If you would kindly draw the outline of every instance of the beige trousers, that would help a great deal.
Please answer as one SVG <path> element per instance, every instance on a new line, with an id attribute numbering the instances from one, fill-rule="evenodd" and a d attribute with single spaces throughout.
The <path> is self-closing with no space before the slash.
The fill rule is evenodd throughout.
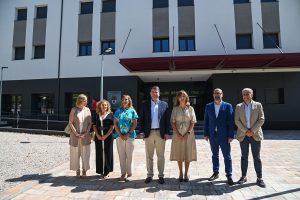
<path id="1" fill-rule="evenodd" d="M 132 175 L 132 161 L 134 146 L 134 140 L 133 138 L 129 138 L 125 141 L 123 141 L 119 136 L 116 140 L 117 150 L 118 151 L 120 164 L 121 172 L 122 175 L 129 174 L 127 175 Z"/>
<path id="2" fill-rule="evenodd" d="M 86 171 L 90 169 L 90 163 L 89 165 L 90 155 L 90 145 L 82 145 L 81 143 L 81 139 L 79 139 L 78 142 L 78 146 L 76 147 L 70 145 L 70 170 L 72 170 L 76 171 L 80 169 L 80 158 L 81 156 L 82 164 L 82 169 L 86 170 Z"/>
<path id="3" fill-rule="evenodd" d="M 145 143 L 146 157 L 147 175 L 147 177 L 152 177 L 154 176 L 153 169 L 153 161 L 154 151 L 156 148 L 157 162 L 157 167 L 159 172 L 158 177 L 164 177 L 164 170 L 165 160 L 164 156 L 165 148 L 165 140 L 161 138 L 159 130 L 151 130 L 149 137 L 144 139 Z"/>

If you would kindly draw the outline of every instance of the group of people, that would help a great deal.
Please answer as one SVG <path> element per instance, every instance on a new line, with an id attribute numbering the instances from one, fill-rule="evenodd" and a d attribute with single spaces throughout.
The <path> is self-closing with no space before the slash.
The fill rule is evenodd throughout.
<path id="1" fill-rule="evenodd" d="M 69 122 L 72 132 L 70 136 L 70 169 L 76 171 L 76 176 L 86 176 L 86 172 L 90 169 L 89 163 L 91 138 L 90 132 L 91 126 L 95 134 L 96 166 L 96 173 L 99 174 L 101 179 L 105 179 L 109 173 L 113 171 L 113 142 L 115 137 L 120 164 L 121 173 L 120 181 L 124 181 L 132 176 L 132 160 L 136 135 L 137 120 L 139 120 L 139 131 L 140 137 L 145 141 L 145 149 L 147 173 L 145 183 L 150 183 L 153 179 L 154 174 L 153 169 L 153 161 L 154 151 L 156 151 L 157 158 L 158 180 L 159 184 L 164 184 L 165 150 L 165 144 L 170 135 L 170 126 L 173 130 L 170 158 L 171 161 L 177 161 L 179 172 L 178 180 L 181 182 L 189 182 L 189 166 L 191 161 L 197 161 L 197 153 L 194 129 L 194 126 L 197 121 L 194 109 L 190 104 L 188 95 L 183 89 L 177 93 L 175 104 L 171 112 L 168 106 L 168 103 L 159 99 L 160 94 L 160 90 L 158 86 L 153 86 L 150 91 L 151 98 L 143 102 L 138 115 L 133 106 L 132 100 L 129 95 L 123 95 L 122 100 L 121 107 L 112 114 L 110 103 L 106 100 L 97 101 L 95 114 L 93 116 L 87 105 L 87 97 L 82 94 L 78 96 L 75 107 L 71 111 L 69 117 Z M 241 165 L 242 175 L 238 183 L 243 185 L 247 180 L 248 157 L 249 151 L 250 144 L 257 176 L 257 185 L 265 188 L 265 184 L 262 178 L 262 166 L 260 157 L 261 141 L 263 137 L 261 126 L 264 124 L 264 115 L 262 106 L 260 103 L 253 100 L 253 90 L 249 88 L 242 89 L 243 102 L 237 105 L 234 112 L 231 104 L 222 100 L 223 94 L 222 90 L 218 88 L 213 91 L 214 101 L 206 105 L 204 120 L 204 139 L 210 143 L 212 155 L 213 175 L 207 180 L 212 181 L 219 177 L 219 151 L 220 147 L 224 158 L 226 175 L 228 184 L 233 186 L 232 173 L 231 147 L 230 144 L 234 137 L 234 121 L 237 127 L 237 138 L 240 143 L 241 153 Z M 82 162 L 82 172 L 80 169 L 80 157 Z"/>

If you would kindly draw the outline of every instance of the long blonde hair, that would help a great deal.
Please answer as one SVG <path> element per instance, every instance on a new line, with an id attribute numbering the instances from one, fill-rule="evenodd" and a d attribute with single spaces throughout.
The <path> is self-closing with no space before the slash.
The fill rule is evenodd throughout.
<path id="1" fill-rule="evenodd" d="M 108 105 L 107 110 L 108 113 L 111 113 L 111 106 L 109 102 L 110 101 L 108 101 L 104 99 L 102 100 L 97 102 L 96 107 L 96 113 L 99 114 L 100 113 L 101 115 L 101 105 L 105 103 Z"/>
<path id="2" fill-rule="evenodd" d="M 126 94 L 122 96 L 122 102 L 124 98 L 127 97 L 128 97 L 129 102 L 128 106 L 129 108 L 133 108 L 133 103 L 131 97 L 128 95 Z M 123 105 L 122 106 L 123 108 Z"/>
<path id="3" fill-rule="evenodd" d="M 76 100 L 76 107 L 80 107 L 78 106 L 84 101 L 88 102 L 87 101 L 87 96 L 83 94 L 79 94 Z"/>
<path id="4" fill-rule="evenodd" d="M 177 93 L 176 98 L 175 106 L 179 106 L 180 104 L 180 103 L 179 99 L 181 95 L 185 95 L 186 99 L 186 106 L 190 106 L 190 104 L 189 97 L 186 91 L 182 90 L 181 90 Z"/>

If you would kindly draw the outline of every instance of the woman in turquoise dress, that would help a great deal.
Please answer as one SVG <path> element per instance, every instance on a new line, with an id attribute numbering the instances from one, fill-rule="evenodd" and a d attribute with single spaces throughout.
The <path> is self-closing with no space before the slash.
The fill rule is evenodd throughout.
<path id="1" fill-rule="evenodd" d="M 114 115 L 114 123 L 115 131 L 114 136 L 116 139 L 116 143 L 119 156 L 121 175 L 120 180 L 123 181 L 132 176 L 132 158 L 134 147 L 134 140 L 136 136 L 136 132 L 135 129 L 137 125 L 137 121 L 138 117 L 137 113 L 133 107 L 131 97 L 128 95 L 123 95 L 121 107 L 117 109 Z"/>

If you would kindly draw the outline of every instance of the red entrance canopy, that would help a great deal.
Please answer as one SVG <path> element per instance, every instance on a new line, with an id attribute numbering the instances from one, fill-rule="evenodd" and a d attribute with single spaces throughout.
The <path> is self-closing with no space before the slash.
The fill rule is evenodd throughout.
<path id="1" fill-rule="evenodd" d="M 178 70 L 178 71 L 191 70 L 197 70 L 234 69 L 249 69 L 286 68 L 300 68 L 300 53 L 283 53 L 279 54 L 246 54 L 224 55 L 195 56 L 186 56 L 164 57 L 132 58 L 120 59 L 120 64 L 124 66 L 128 70 L 132 72 L 155 71 Z"/>

